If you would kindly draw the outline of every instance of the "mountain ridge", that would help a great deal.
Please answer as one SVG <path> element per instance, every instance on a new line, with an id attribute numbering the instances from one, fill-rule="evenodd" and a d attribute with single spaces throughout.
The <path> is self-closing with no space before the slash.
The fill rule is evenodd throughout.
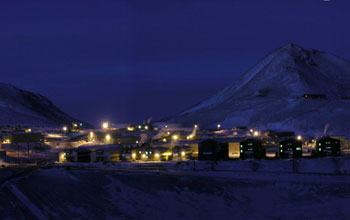
<path id="1" fill-rule="evenodd" d="M 4 83 L 0 83 L 0 125 L 17 125 L 40 126 L 44 126 L 55 127 L 65 125 L 69 125 L 72 123 L 77 123 L 81 122 L 81 121 L 72 117 L 64 112 L 52 103 L 53 102 L 46 97 L 40 94 L 20 89 L 10 84 Z"/>

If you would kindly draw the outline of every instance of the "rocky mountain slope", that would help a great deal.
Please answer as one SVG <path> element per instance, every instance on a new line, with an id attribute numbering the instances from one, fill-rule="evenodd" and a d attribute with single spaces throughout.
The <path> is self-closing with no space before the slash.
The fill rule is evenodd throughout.
<path id="1" fill-rule="evenodd" d="M 261 129 L 292 130 L 303 133 L 323 133 L 325 127 L 329 127 L 329 132 L 336 134 L 350 134 L 350 98 L 350 62 L 331 54 L 312 49 L 308 50 L 294 44 L 287 44 L 269 54 L 258 63 L 249 71 L 241 75 L 231 84 L 218 93 L 206 100 L 186 110 L 175 117 L 171 118 L 168 122 L 179 122 L 186 125 L 199 124 L 203 127 L 213 127 L 219 123 L 224 127 L 241 126 L 247 126 Z M 302 96 L 308 94 L 307 98 Z"/>
<path id="2" fill-rule="evenodd" d="M 78 122 L 80 121 L 70 116 L 62 111 L 57 107 L 48 99 L 42 95 L 19 89 L 11 85 L 3 83 L 0 83 L 0 125 L 14 125 L 49 126 L 58 126 L 65 125 L 69 124 L 73 122 Z"/>

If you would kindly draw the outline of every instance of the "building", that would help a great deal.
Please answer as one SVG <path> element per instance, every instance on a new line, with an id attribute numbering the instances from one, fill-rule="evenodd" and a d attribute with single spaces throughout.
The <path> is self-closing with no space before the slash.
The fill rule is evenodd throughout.
<path id="1" fill-rule="evenodd" d="M 251 157 L 249 158 L 254 158 L 259 159 L 265 157 L 266 153 L 266 148 L 263 147 L 262 142 L 261 140 L 250 138 L 249 138 L 241 142 L 240 143 L 240 158 L 243 159 Z"/>
<path id="2" fill-rule="evenodd" d="M 329 155 L 334 156 L 338 156 L 341 154 L 340 141 L 340 140 L 333 138 L 332 138 L 328 136 L 324 136 L 326 137 L 321 137 L 321 138 L 317 140 L 316 147 L 317 155 L 321 156 L 325 156 Z"/>
<path id="3" fill-rule="evenodd" d="M 81 147 L 80 147 L 76 149 L 76 154 L 77 162 L 83 163 L 90 162 L 91 162 L 91 151 L 88 149 Z"/>
<path id="4" fill-rule="evenodd" d="M 302 156 L 302 141 L 301 141 L 291 138 L 279 142 L 280 148 L 280 150 L 279 154 L 281 158 L 293 157 L 294 158 L 301 158 Z"/>
<path id="5" fill-rule="evenodd" d="M 228 145 L 226 144 L 221 143 L 212 139 L 208 139 L 203 141 L 198 144 L 198 159 L 201 160 L 213 160 L 217 161 L 218 160 L 223 160 L 228 159 Z"/>
<path id="6" fill-rule="evenodd" d="M 59 161 L 60 163 L 67 162 L 77 162 L 77 153 L 75 148 L 73 149 L 66 149 L 59 153 Z"/>

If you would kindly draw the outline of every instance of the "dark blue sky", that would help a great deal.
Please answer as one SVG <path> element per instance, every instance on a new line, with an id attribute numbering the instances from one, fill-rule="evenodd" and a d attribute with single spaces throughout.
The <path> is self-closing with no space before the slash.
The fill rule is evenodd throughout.
<path id="1" fill-rule="evenodd" d="M 288 42 L 294 42 L 304 47 L 325 50 L 346 58 L 350 59 L 350 31 L 349 27 L 350 15 L 350 0 L 332 0 L 328 3 L 321 0 L 277 0 L 185 1 L 120 0 L 108 1 L 27 1 L 5 0 L 0 2 L 0 71 L 1 81 L 45 95 L 66 112 L 85 121 L 96 123 L 106 119 L 117 122 L 139 121 L 152 117 L 156 119 L 175 114 L 213 94 L 231 82 L 240 74 L 246 71 L 270 51 Z"/>

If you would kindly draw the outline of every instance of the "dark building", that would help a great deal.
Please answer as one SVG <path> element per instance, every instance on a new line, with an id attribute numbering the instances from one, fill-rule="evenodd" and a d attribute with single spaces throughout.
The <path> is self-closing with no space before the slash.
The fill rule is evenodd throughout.
<path id="1" fill-rule="evenodd" d="M 270 131 L 269 134 L 270 137 L 273 138 L 278 139 L 282 138 L 293 137 L 295 136 L 295 132 L 291 131 L 284 131 L 278 132 L 274 131 Z"/>
<path id="2" fill-rule="evenodd" d="M 285 158 L 290 157 L 298 158 L 302 157 L 302 142 L 295 139 L 289 138 L 291 139 L 287 139 L 280 142 L 280 152 L 279 154 L 281 158 Z"/>
<path id="3" fill-rule="evenodd" d="M 223 143 L 210 139 L 203 141 L 198 144 L 198 159 L 201 160 L 224 160 L 228 159 L 228 143 Z"/>
<path id="4" fill-rule="evenodd" d="M 317 140 L 316 145 L 316 150 L 318 155 L 321 156 L 325 156 L 329 155 L 334 156 L 338 156 L 341 154 L 340 145 L 340 140 L 332 138 L 327 136 L 328 137 L 323 137 Z"/>
<path id="5" fill-rule="evenodd" d="M 259 159 L 265 157 L 266 151 L 262 144 L 262 141 L 255 139 L 250 138 L 245 140 L 240 143 L 240 157 L 241 159 L 250 158 L 254 158 Z"/>
<path id="6" fill-rule="evenodd" d="M 34 143 L 43 142 L 44 140 L 44 136 L 40 133 L 14 133 L 10 135 L 9 134 L 9 139 L 10 139 L 12 143 Z"/>
<path id="7" fill-rule="evenodd" d="M 76 150 L 77 156 L 77 162 L 90 162 L 91 160 L 90 154 L 91 152 L 90 150 L 83 148 L 79 148 Z"/>

